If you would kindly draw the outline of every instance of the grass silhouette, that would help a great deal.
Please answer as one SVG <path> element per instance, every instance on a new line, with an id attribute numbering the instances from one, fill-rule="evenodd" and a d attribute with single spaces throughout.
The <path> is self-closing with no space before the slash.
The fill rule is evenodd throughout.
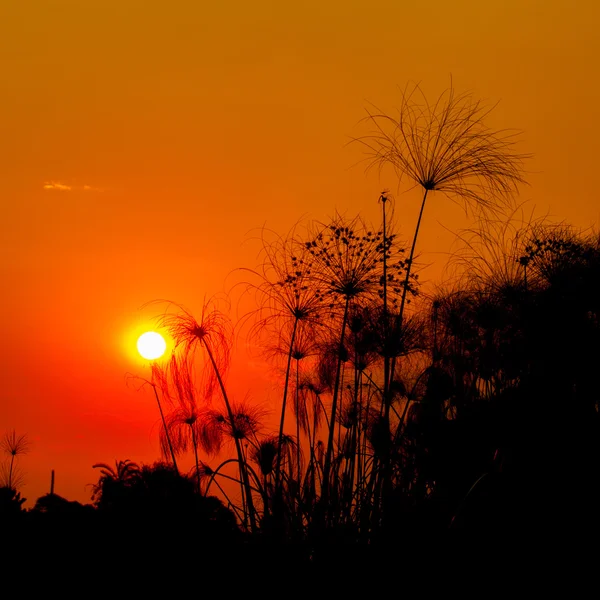
<path id="1" fill-rule="evenodd" d="M 160 549 L 169 556 L 195 541 L 208 554 L 226 543 L 239 560 L 248 560 L 262 573 L 276 565 L 331 575 L 339 566 L 384 568 L 387 559 L 408 566 L 410 557 L 463 539 L 504 543 L 511 537 L 598 529 L 600 446 L 600 398 L 595 374 L 600 360 L 600 238 L 534 218 L 516 220 L 512 197 L 523 180 L 524 155 L 515 152 L 513 132 L 489 130 L 484 122 L 490 110 L 450 88 L 430 105 L 417 86 L 404 92 L 397 119 L 378 113 L 368 114 L 376 133 L 358 140 L 367 146 L 373 166 L 391 165 L 422 191 L 417 223 L 408 244 L 398 239 L 391 195 L 381 194 L 381 226 L 337 213 L 329 220 L 310 222 L 281 236 L 263 230 L 259 268 L 242 268 L 257 308 L 241 320 L 251 338 L 282 373 L 274 430 L 267 428 L 264 407 L 249 399 L 234 401 L 226 385 L 235 330 L 226 313 L 212 301 L 204 302 L 198 318 L 179 303 L 156 301 L 164 310 L 155 320 L 175 341 L 173 353 L 165 362 L 153 365 L 151 382 L 161 415 L 160 450 L 172 464 L 139 465 L 129 460 L 93 464 L 98 474 L 89 507 L 49 494 L 27 512 L 17 489 L 16 459 L 28 450 L 27 437 L 8 432 L 1 443 L 8 460 L 0 498 L 0 519 L 45 533 L 69 522 L 76 541 L 80 533 L 123 542 L 126 528 L 139 545 L 160 531 Z M 460 247 L 448 262 L 454 271 L 453 284 L 425 294 L 414 270 L 415 253 L 425 206 L 438 191 L 480 214 L 474 226 L 457 237 Z M 191 454 L 194 466 L 188 474 L 179 472 L 176 459 Z"/>

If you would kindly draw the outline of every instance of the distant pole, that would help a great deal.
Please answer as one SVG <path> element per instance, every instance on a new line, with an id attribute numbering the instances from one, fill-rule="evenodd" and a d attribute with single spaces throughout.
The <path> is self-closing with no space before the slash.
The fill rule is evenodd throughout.
<path id="1" fill-rule="evenodd" d="M 52 495 L 54 494 L 55 478 L 55 473 L 54 469 L 52 469 L 51 474 L 51 483 L 50 494 Z"/>

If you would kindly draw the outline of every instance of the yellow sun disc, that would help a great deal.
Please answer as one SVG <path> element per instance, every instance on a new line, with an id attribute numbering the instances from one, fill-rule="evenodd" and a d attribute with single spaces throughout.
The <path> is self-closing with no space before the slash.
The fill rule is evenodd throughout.
<path id="1" fill-rule="evenodd" d="M 166 343 L 163 337 L 157 332 L 150 331 L 143 334 L 138 338 L 137 347 L 139 354 L 144 358 L 150 360 L 156 359 L 162 356 L 166 349 Z"/>

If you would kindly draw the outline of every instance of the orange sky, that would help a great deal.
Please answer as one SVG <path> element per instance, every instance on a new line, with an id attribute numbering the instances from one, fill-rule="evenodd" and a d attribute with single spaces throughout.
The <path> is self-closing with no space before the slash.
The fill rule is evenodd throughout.
<path id="1" fill-rule="evenodd" d="M 32 439 L 32 451 L 20 461 L 27 478 L 23 493 L 31 502 L 48 491 L 51 468 L 56 470 L 56 492 L 72 500 L 90 501 L 89 484 L 98 478 L 91 464 L 125 458 L 148 463 L 158 457 L 156 406 L 151 394 L 126 387 L 126 372 L 148 375 L 148 366 L 135 356 L 133 333 L 142 329 L 149 313 L 138 310 L 149 299 L 170 298 L 198 312 L 203 298 L 222 291 L 233 268 L 255 266 L 257 246 L 249 241 L 253 229 L 265 224 L 283 233 L 302 216 L 324 219 L 338 209 L 376 219 L 379 190 L 398 186 L 391 172 L 365 174 L 358 145 L 346 145 L 350 137 L 365 131 L 358 125 L 370 101 L 391 114 L 399 102 L 399 89 L 417 80 L 428 94 L 438 95 L 452 79 L 458 92 L 469 91 L 491 103 L 500 102 L 488 124 L 523 129 L 522 151 L 535 154 L 521 200 L 583 228 L 597 223 L 600 216 L 595 187 L 600 135 L 600 35 L 600 10 L 596 1 L 520 0 L 401 2 L 397 0 L 302 1 L 293 5 L 276 1 L 213 3 L 186 0 L 23 0 L 0 3 L 0 166 L 2 217 L 0 221 L 1 341 L 0 433 L 14 428 Z M 468 224 L 458 207 L 442 197 L 434 198 L 426 212 L 419 248 L 431 268 L 422 277 L 436 279 L 453 237 L 447 230 Z M 239 353 L 228 378 L 236 396 L 272 401 L 262 370 Z M 404 194 L 396 193 L 400 231 L 407 236 L 414 225 L 417 191 Z"/>

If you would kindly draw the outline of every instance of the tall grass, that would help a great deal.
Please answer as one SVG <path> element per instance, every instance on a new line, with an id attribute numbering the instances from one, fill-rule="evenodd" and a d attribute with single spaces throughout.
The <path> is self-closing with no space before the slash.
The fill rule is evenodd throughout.
<path id="1" fill-rule="evenodd" d="M 511 203 L 519 184 L 524 183 L 523 166 L 526 155 L 517 152 L 514 131 L 490 129 L 485 122 L 492 110 L 468 94 L 457 95 L 452 86 L 430 103 L 418 85 L 404 89 L 397 117 L 371 111 L 366 118 L 375 131 L 357 140 L 367 148 L 370 167 L 392 164 L 399 178 L 407 178 L 422 191 L 417 219 L 411 239 L 405 245 L 396 237 L 392 198 L 387 192 L 380 195 L 381 225 L 371 225 L 358 216 L 351 219 L 336 213 L 330 220 L 299 225 L 283 236 L 262 230 L 262 252 L 258 268 L 244 268 L 246 289 L 252 293 L 258 307 L 243 321 L 251 324 L 249 333 L 281 366 L 284 374 L 277 407 L 277 431 L 265 431 L 260 414 L 231 402 L 223 379 L 230 359 L 232 328 L 224 314 L 207 303 L 198 322 L 184 307 L 171 303 L 157 321 L 175 339 L 175 351 L 182 359 L 173 359 L 169 376 L 163 377 L 163 396 L 177 399 L 178 410 L 172 413 L 165 429 L 173 431 L 175 453 L 193 449 L 197 479 L 209 476 L 209 486 L 226 476 L 223 468 L 233 461 L 238 466 L 241 505 L 236 509 L 246 528 L 304 537 L 343 529 L 357 538 L 370 539 L 385 523 L 399 497 L 404 502 L 420 502 L 432 494 L 436 484 L 422 455 L 429 449 L 428 426 L 457 416 L 470 395 L 481 394 L 482 378 L 469 372 L 471 366 L 457 360 L 452 374 L 444 362 L 452 345 L 457 356 L 465 357 L 470 334 L 451 330 L 467 326 L 473 309 L 473 299 L 461 293 L 437 297 L 430 315 L 406 309 L 420 289 L 414 266 L 417 244 L 427 204 L 442 193 L 471 211 L 490 216 Z M 222 447 L 209 441 L 216 431 L 233 439 L 236 457 L 212 469 L 198 455 Z M 529 267 L 541 254 L 521 257 L 513 271 Z M 203 409 L 218 390 L 224 410 Z M 193 371 L 198 388 L 192 394 L 188 374 Z"/>

